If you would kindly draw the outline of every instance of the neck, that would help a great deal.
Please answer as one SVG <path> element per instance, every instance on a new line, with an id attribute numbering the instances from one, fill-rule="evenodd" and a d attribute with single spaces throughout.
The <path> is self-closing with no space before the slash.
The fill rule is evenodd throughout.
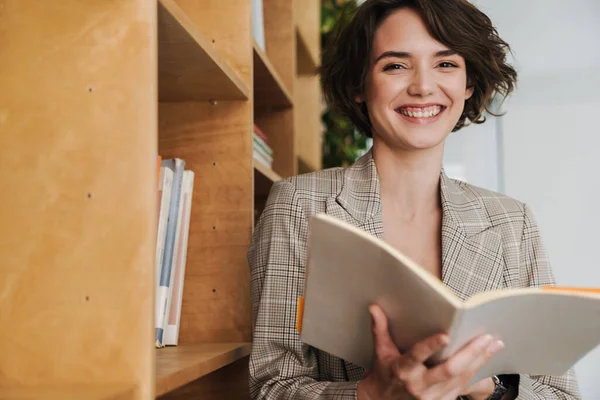
<path id="1" fill-rule="evenodd" d="M 413 219 L 419 215 L 428 214 L 441 208 L 439 192 L 440 171 L 442 166 L 443 144 L 431 149 L 420 151 L 408 151 L 390 148 L 380 141 L 374 140 L 373 149 L 373 155 L 379 176 L 381 197 L 393 210 L 407 219 Z"/>

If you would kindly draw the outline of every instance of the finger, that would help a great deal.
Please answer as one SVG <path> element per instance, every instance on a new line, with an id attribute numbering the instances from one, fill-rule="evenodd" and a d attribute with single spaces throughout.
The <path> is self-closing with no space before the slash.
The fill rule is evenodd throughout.
<path id="1" fill-rule="evenodd" d="M 425 378 L 428 369 L 423 363 L 438 351 L 443 349 L 449 342 L 449 337 L 445 334 L 437 334 L 417 343 L 404 355 L 394 367 L 394 373 L 399 380 L 406 382 L 409 386 L 409 391 L 413 394 L 419 394 L 428 387 L 429 383 Z"/>
<path id="2" fill-rule="evenodd" d="M 437 352 L 441 350 L 449 344 L 449 337 L 445 334 L 438 334 L 429 337 L 419 342 L 414 345 L 407 351 L 406 356 L 418 363 L 422 364 L 426 361 Z"/>
<path id="3" fill-rule="evenodd" d="M 470 380 L 490 359 L 495 354 L 504 348 L 504 345 L 502 341 L 494 339 L 490 345 L 486 347 L 479 357 L 475 359 L 473 363 L 467 367 L 466 375 L 468 384 Z"/>
<path id="4" fill-rule="evenodd" d="M 399 352 L 396 346 L 392 340 L 388 330 L 388 323 L 387 318 L 379 305 L 373 305 L 369 308 L 373 321 L 372 331 L 373 329 L 374 350 L 377 358 L 381 358 L 391 355 L 399 355 Z"/>
<path id="5" fill-rule="evenodd" d="M 490 378 L 485 378 L 474 384 L 461 393 L 461 395 L 469 395 L 475 393 L 486 393 L 493 392 L 495 385 L 494 381 Z"/>
<path id="6" fill-rule="evenodd" d="M 419 397 L 424 399 L 453 400 L 457 399 L 460 394 L 460 386 L 459 379 L 455 378 L 439 382 L 433 384 L 427 383 L 427 377 L 425 376 L 423 380 L 425 383 L 423 389 L 419 392 Z"/>
<path id="7" fill-rule="evenodd" d="M 440 382 L 447 381 L 460 376 L 464 374 L 467 370 L 476 368 L 475 370 L 480 369 L 491 356 L 488 347 L 495 343 L 493 337 L 489 335 L 483 335 L 476 338 L 470 342 L 446 361 L 432 369 L 428 375 L 428 381 L 432 385 Z"/>

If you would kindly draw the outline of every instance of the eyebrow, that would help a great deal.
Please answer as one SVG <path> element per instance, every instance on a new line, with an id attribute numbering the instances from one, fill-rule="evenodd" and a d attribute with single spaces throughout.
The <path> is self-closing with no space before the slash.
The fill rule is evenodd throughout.
<path id="1" fill-rule="evenodd" d="M 400 58 L 404 59 L 411 58 L 412 54 L 407 52 L 393 51 L 386 51 L 379 56 L 375 61 L 375 64 L 382 59 L 387 58 Z M 434 57 L 446 57 L 458 54 L 458 52 L 454 50 L 448 49 L 450 50 L 445 50 L 439 51 L 435 53 Z"/>

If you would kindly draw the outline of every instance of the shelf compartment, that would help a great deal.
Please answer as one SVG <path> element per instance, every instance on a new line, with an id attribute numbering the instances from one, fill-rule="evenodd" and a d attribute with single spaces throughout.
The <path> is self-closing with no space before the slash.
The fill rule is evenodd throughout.
<path id="1" fill-rule="evenodd" d="M 255 106 L 261 107 L 265 106 L 278 107 L 291 107 L 293 104 L 293 100 L 288 89 L 286 88 L 284 83 L 265 53 L 260 49 L 254 40 L 253 47 L 254 77 L 254 98 Z"/>
<path id="2" fill-rule="evenodd" d="M 218 343 L 184 344 L 172 347 L 168 347 L 156 350 L 156 396 L 160 396 L 197 379 L 207 375 L 250 354 L 251 343 Z"/>
<path id="3" fill-rule="evenodd" d="M 298 74 L 303 75 L 312 75 L 320 65 L 319 66 L 320 62 L 318 60 L 318 54 L 315 54 L 315 51 L 311 51 L 310 47 L 305 34 L 304 34 L 299 26 L 296 26 L 297 52 L 297 70 Z"/>
<path id="4" fill-rule="evenodd" d="M 249 89 L 237 74 L 219 55 L 213 48 L 211 44 L 196 28 L 184 11 L 172 0 L 158 0 L 158 7 L 158 67 L 159 101 L 169 101 L 244 100 L 249 99 Z"/>

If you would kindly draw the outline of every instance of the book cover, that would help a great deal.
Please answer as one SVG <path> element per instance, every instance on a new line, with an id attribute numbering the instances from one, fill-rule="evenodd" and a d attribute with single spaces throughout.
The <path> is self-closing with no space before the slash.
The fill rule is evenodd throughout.
<path id="1" fill-rule="evenodd" d="M 174 275 L 171 287 L 172 291 L 170 297 L 170 308 L 164 341 L 166 345 L 178 345 L 178 340 L 179 332 L 186 265 L 189 231 L 192 204 L 192 200 L 194 181 L 194 171 L 184 171 L 180 207 L 181 223 L 179 224 L 175 247 Z"/>
<path id="2" fill-rule="evenodd" d="M 504 374 L 562 375 L 580 359 L 600 344 L 600 295 L 592 290 L 584 291 L 571 291 L 558 288 L 552 290 L 541 288 L 504 289 L 480 293 L 463 302 L 439 280 L 388 244 L 354 226 L 322 213 L 311 218 L 305 288 L 303 314 L 299 320 L 300 337 L 303 342 L 367 369 L 371 366 L 373 353 L 371 317 L 367 307 L 375 303 L 381 306 L 389 320 L 391 337 L 402 352 L 417 342 L 435 334 L 445 332 L 450 336 L 450 345 L 429 360 L 433 365 L 446 359 L 479 334 L 488 333 L 503 341 L 506 347 L 491 359 L 472 380 L 471 384 L 490 376 Z"/>

